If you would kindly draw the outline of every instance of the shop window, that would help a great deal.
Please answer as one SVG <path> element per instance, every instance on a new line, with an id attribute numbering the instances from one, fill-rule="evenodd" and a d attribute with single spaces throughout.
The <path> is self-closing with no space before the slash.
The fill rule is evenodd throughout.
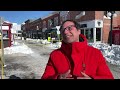
<path id="1" fill-rule="evenodd" d="M 85 32 L 86 37 L 88 40 L 88 42 L 93 42 L 93 28 L 89 29 L 86 29 Z"/>
<path id="2" fill-rule="evenodd" d="M 3 31 L 3 38 L 8 38 L 8 31 Z"/>
<path id="3" fill-rule="evenodd" d="M 85 35 L 84 34 L 84 29 L 81 29 L 81 34 Z"/>
<path id="4" fill-rule="evenodd" d="M 101 28 L 96 28 L 96 41 L 101 41 Z"/>
<path id="5" fill-rule="evenodd" d="M 80 24 L 80 28 L 87 28 L 87 24 Z"/>

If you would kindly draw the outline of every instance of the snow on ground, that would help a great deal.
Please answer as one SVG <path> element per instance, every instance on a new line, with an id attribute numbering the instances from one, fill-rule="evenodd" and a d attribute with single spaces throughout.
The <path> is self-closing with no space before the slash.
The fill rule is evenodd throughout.
<path id="1" fill-rule="evenodd" d="M 102 52 L 104 57 L 105 57 L 107 61 L 111 63 L 111 64 L 120 65 L 120 45 L 112 45 L 112 47 L 107 44 L 103 43 L 89 43 L 89 45 L 99 49 L 100 51 L 101 49 L 101 53 Z M 5 48 L 4 50 L 4 54 L 20 53 L 28 54 L 32 54 L 33 52 L 30 48 L 26 47 L 28 46 L 24 44 L 19 44 L 18 42 L 14 42 L 12 46 L 10 47 Z M 32 42 L 35 43 L 41 44 L 45 44 L 45 46 L 52 49 L 56 49 L 60 47 L 61 43 L 62 42 L 58 42 L 53 44 L 47 41 L 48 40 L 33 39 L 27 39 L 27 40 Z"/>

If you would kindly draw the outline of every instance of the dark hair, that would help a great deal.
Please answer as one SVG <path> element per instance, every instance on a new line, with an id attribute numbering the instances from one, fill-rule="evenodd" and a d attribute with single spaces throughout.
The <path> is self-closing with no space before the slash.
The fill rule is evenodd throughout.
<path id="1" fill-rule="evenodd" d="M 61 30 L 62 29 L 65 22 L 70 21 L 68 22 L 73 22 L 76 28 L 79 29 L 80 29 L 80 24 L 77 22 L 73 20 L 67 20 L 63 21 L 60 27 L 60 32 Z"/>

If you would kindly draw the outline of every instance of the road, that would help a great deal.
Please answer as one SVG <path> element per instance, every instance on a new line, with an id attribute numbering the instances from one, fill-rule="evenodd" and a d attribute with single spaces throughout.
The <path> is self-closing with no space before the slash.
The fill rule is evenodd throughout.
<path id="1" fill-rule="evenodd" d="M 6 67 L 4 69 L 5 79 L 7 79 L 12 75 L 14 75 L 21 78 L 22 79 L 40 79 L 42 75 L 48 60 L 50 52 L 52 51 L 52 49 L 46 48 L 41 45 L 36 43 L 37 44 L 27 41 L 21 40 L 17 40 L 17 42 L 21 43 L 19 44 L 23 44 L 23 43 L 27 45 L 33 52 L 32 54 L 25 54 L 21 53 L 13 54 L 6 54 L 5 57 L 5 63 Z"/>
<path id="2" fill-rule="evenodd" d="M 5 61 L 6 67 L 4 69 L 5 79 L 10 79 L 8 78 L 12 75 L 14 75 L 21 78 L 22 79 L 40 79 L 43 73 L 49 57 L 50 52 L 54 49 L 51 49 L 47 47 L 43 47 L 43 45 L 33 42 L 29 41 L 25 40 L 27 41 L 22 40 L 18 40 L 16 41 L 22 44 L 24 43 L 35 53 L 29 54 L 18 53 L 16 54 L 9 54 L 5 55 Z M 115 79 L 120 79 L 120 66 L 113 65 L 109 63 L 108 64 L 108 65 L 111 71 L 112 72 Z"/>
<path id="3" fill-rule="evenodd" d="M 108 65 L 115 79 L 120 79 L 120 66 L 115 65 L 108 63 Z"/>

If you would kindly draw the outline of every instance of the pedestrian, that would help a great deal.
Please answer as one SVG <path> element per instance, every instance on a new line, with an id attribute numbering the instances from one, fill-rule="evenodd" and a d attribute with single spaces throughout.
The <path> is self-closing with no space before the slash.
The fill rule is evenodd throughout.
<path id="1" fill-rule="evenodd" d="M 62 43 L 60 48 L 55 50 L 51 52 L 49 59 L 44 72 L 41 78 L 42 79 L 114 79 L 114 78 L 108 66 L 107 65 L 106 61 L 101 52 L 101 51 L 93 47 L 88 45 L 87 40 L 85 36 L 81 34 L 80 29 L 80 25 L 76 22 L 72 20 L 67 20 L 63 22 L 60 28 L 60 30 L 62 38 Z"/>

